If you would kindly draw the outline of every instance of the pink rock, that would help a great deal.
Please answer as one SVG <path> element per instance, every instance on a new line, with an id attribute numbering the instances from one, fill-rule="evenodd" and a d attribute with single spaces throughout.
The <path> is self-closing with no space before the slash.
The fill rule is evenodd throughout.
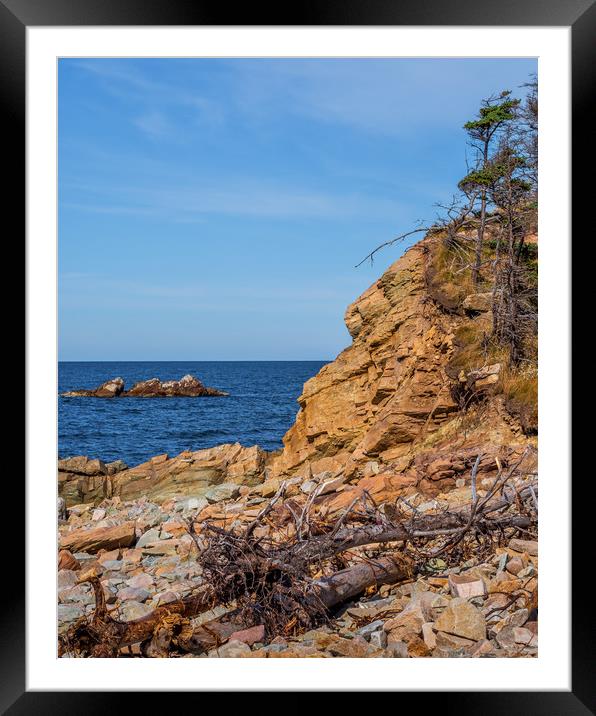
<path id="1" fill-rule="evenodd" d="M 449 574 L 449 585 L 451 593 L 454 597 L 458 597 L 468 599 L 474 597 L 486 595 L 486 588 L 482 579 L 471 575 L 463 575 Z"/>
<path id="2" fill-rule="evenodd" d="M 140 573 L 129 579 L 127 583 L 129 587 L 138 588 L 148 588 L 153 586 L 153 578 L 148 574 L 144 573 Z"/>
<path id="3" fill-rule="evenodd" d="M 263 641 L 265 634 L 265 629 L 264 625 L 258 625 L 247 629 L 234 632 L 230 636 L 230 640 L 236 640 L 244 643 L 250 646 L 255 643 Z"/>

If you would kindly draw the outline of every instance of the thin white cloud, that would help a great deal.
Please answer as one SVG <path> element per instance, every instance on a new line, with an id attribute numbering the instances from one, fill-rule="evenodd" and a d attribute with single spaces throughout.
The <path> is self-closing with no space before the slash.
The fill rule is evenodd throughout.
<path id="1" fill-rule="evenodd" d="M 224 121 L 225 114 L 221 103 L 205 96 L 191 87 L 159 82 L 148 76 L 146 70 L 141 70 L 139 65 L 125 60 L 87 60 L 73 62 L 74 66 L 97 77 L 102 82 L 103 88 L 136 106 L 143 104 L 150 108 L 144 115 L 131 117 L 132 123 L 151 137 L 176 139 L 175 122 L 171 115 L 166 115 L 166 108 L 176 108 L 178 116 L 181 107 L 188 111 L 190 122 L 209 125 L 218 125 Z M 159 111 L 154 110 L 156 106 L 162 107 Z M 181 118 L 177 116 L 177 124 Z"/>
<path id="2" fill-rule="evenodd" d="M 306 189 L 263 185 L 250 178 L 240 182 L 220 178 L 216 187 L 201 185 L 192 187 L 166 185 L 162 187 L 145 188 L 131 187 L 111 187 L 106 191 L 99 188 L 94 192 L 93 200 L 73 203 L 65 202 L 62 207 L 95 213 L 122 214 L 145 216 L 160 216 L 164 218 L 186 221 L 211 214 L 277 218 L 306 218 L 337 219 L 361 216 L 397 218 L 404 207 L 393 199 L 356 194 L 334 194 L 313 192 Z"/>
<path id="3" fill-rule="evenodd" d="M 165 116 L 162 112 L 156 111 L 152 111 L 139 116 L 132 122 L 147 135 L 154 138 L 162 138 L 171 133 L 172 128 Z"/>

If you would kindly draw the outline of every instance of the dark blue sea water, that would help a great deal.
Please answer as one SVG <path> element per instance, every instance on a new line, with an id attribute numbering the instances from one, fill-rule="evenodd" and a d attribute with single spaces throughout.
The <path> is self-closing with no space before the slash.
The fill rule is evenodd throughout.
<path id="1" fill-rule="evenodd" d="M 127 389 L 137 381 L 156 377 L 162 380 L 178 379 L 187 374 L 192 374 L 208 386 L 224 390 L 230 393 L 229 397 L 177 398 L 59 398 L 59 457 L 83 455 L 108 461 L 122 459 L 130 466 L 138 464 L 157 454 L 166 453 L 174 455 L 184 450 L 196 450 L 228 442 L 238 442 L 245 446 L 258 445 L 267 451 L 282 447 L 281 438 L 293 423 L 299 407 L 296 401 L 306 380 L 315 375 L 326 362 L 60 362 L 59 367 L 59 392 L 82 388 L 94 388 L 112 377 L 123 377 Z"/>

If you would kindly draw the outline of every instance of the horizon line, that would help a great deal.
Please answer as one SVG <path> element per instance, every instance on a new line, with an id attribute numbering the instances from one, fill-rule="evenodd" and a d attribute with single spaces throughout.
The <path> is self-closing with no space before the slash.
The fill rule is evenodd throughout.
<path id="1" fill-rule="evenodd" d="M 253 362 L 331 362 L 335 359 L 234 359 L 200 360 L 190 359 L 186 360 L 182 359 L 170 360 L 161 359 L 155 360 L 133 360 L 127 359 L 121 360 L 117 359 L 103 360 L 92 360 L 58 359 L 58 363 L 137 363 L 196 363 Z"/>

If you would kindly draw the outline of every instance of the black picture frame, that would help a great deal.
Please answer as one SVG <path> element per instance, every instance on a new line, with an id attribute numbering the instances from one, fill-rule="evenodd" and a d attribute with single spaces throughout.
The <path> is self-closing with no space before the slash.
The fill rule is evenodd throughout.
<path id="1" fill-rule="evenodd" d="M 587 214 L 591 205 L 592 182 L 583 178 L 585 170 L 593 165 L 593 141 L 583 141 L 592 135 L 589 107 L 595 87 L 596 0 L 315 0 L 295 6 L 246 4 L 231 11 L 227 5 L 195 0 L 19 0 L 0 0 L 0 94 L 5 132 L 4 175 L 11 177 L 5 188 L 5 205 L 17 222 L 25 220 L 25 183 L 26 27 L 32 26 L 198 25 L 370 25 L 457 26 L 570 26 L 572 35 L 572 131 L 575 139 L 572 150 L 574 189 L 572 204 L 574 230 L 585 225 L 587 241 L 594 229 L 588 231 Z M 7 714 L 67 713 L 104 714 L 109 710 L 129 709 L 139 694 L 102 692 L 74 692 L 34 692 L 25 690 L 25 543 L 15 539 L 5 553 L 5 573 L 11 573 L 14 590 L 4 589 L 5 602 L 0 613 L 0 709 Z M 572 690 L 568 692 L 425 692 L 424 705 L 444 713 L 457 709 L 458 714 L 473 713 L 519 715 L 596 713 L 592 608 L 582 603 L 584 588 L 572 590 Z M 578 538 L 581 525 L 590 523 L 588 510 L 593 509 L 582 484 L 582 497 L 573 503 L 573 542 L 572 569 L 578 582 L 586 564 L 591 564 L 591 543 Z M 5 503 L 14 506 L 25 504 L 23 483 L 12 477 L 4 480 Z M 589 444 L 584 427 L 577 426 L 576 444 Z M 154 709 L 166 694 L 154 693 L 151 697 Z M 405 693 L 400 695 L 399 708 L 403 710 Z M 570 380 L 570 376 L 558 376 L 559 381 Z M 585 482 L 593 482 L 593 477 L 587 474 Z M 421 694 L 409 694 L 419 700 Z"/>

